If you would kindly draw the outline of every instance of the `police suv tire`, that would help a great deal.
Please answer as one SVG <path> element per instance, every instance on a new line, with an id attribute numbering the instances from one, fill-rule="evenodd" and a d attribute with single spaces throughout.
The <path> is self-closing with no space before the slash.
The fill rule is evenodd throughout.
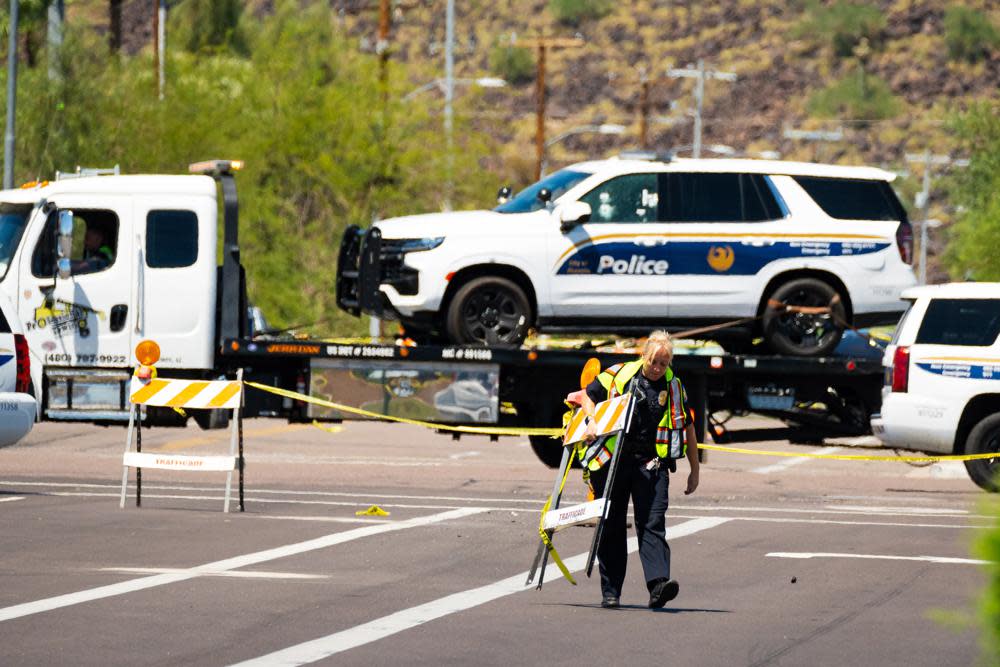
<path id="1" fill-rule="evenodd" d="M 830 284 L 815 278 L 797 278 L 781 285 L 769 296 L 769 303 L 765 307 L 763 315 L 763 329 L 765 341 L 770 349 L 776 353 L 794 356 L 822 356 L 833 352 L 840 341 L 846 316 L 842 298 Z M 829 315 L 809 315 L 790 313 L 769 304 L 773 301 L 792 306 L 828 306 L 832 309 Z"/>
<path id="2" fill-rule="evenodd" d="M 482 276 L 473 279 L 461 286 L 456 292 L 449 305 L 446 318 L 446 331 L 449 341 L 456 344 L 472 344 L 505 347 L 517 347 L 523 342 L 530 324 L 531 309 L 529 301 L 523 289 L 510 280 L 499 276 Z"/>
<path id="3" fill-rule="evenodd" d="M 981 420 L 970 432 L 966 442 L 965 454 L 977 454 L 996 453 L 996 458 L 969 460 L 964 462 L 967 472 L 974 483 L 984 490 L 996 493 L 1000 491 L 1000 413 L 989 416 Z"/>

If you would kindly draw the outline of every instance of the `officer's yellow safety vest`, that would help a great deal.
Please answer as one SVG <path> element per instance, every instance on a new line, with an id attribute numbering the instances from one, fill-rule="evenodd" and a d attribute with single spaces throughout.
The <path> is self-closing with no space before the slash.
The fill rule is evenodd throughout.
<path id="1" fill-rule="evenodd" d="M 664 377 L 669 383 L 666 400 L 666 408 L 657 429 L 655 444 L 657 456 L 661 458 L 676 459 L 686 456 L 684 393 L 680 380 L 674 375 L 672 369 L 668 368 Z M 627 392 L 628 384 L 642 369 L 643 359 L 615 365 L 601 372 L 596 378 L 608 392 L 608 400 Z M 597 443 L 580 451 L 580 460 L 588 462 L 587 467 L 592 471 L 597 470 L 610 460 L 615 448 L 618 434 L 609 436 L 603 443 Z"/>

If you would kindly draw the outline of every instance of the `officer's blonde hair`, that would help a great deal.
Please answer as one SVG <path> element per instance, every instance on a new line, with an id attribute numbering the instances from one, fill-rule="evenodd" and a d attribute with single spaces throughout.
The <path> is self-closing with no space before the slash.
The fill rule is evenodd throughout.
<path id="1" fill-rule="evenodd" d="M 649 335 L 643 348 L 642 357 L 645 362 L 649 363 L 656 354 L 662 350 L 666 350 L 672 361 L 673 353 L 673 342 L 671 337 L 666 331 L 660 330 L 656 330 Z"/>

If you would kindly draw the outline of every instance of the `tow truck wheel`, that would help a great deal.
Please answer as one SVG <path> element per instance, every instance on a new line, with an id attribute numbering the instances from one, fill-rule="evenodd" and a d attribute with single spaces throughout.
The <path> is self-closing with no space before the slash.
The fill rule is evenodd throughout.
<path id="1" fill-rule="evenodd" d="M 837 291 L 827 283 L 815 278 L 798 278 L 779 286 L 769 297 L 763 316 L 763 328 L 765 341 L 774 352 L 795 356 L 822 356 L 830 353 L 835 349 L 841 338 L 846 317 L 843 301 Z"/>
<path id="2" fill-rule="evenodd" d="M 459 288 L 449 306 L 446 321 L 446 328 L 449 340 L 457 344 L 473 344 L 506 347 L 517 347 L 523 342 L 530 324 L 530 303 L 523 290 L 509 279 L 492 276 L 483 276 L 471 280 Z"/>
<path id="3" fill-rule="evenodd" d="M 983 419 L 973 428 L 968 437 L 966 447 L 966 454 L 980 454 L 995 453 L 992 458 L 970 460 L 964 462 L 968 473 L 973 482 L 983 489 L 992 492 L 1000 492 L 1000 414 L 993 414 Z"/>
<path id="4" fill-rule="evenodd" d="M 533 451 L 540 461 L 550 468 L 557 468 L 560 466 L 563 453 L 563 448 L 558 438 L 554 438 L 542 435 L 529 435 L 530 444 Z"/>

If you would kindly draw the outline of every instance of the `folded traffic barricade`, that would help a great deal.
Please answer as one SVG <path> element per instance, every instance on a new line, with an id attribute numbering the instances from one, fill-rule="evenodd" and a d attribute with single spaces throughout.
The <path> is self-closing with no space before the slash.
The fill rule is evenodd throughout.
<path id="1" fill-rule="evenodd" d="M 550 554 L 566 579 L 575 585 L 574 579 L 562 562 L 552 542 L 552 536 L 556 532 L 570 526 L 597 520 L 587 571 L 589 576 L 609 507 L 609 499 L 618 460 L 617 454 L 622 448 L 616 447 L 602 498 L 560 509 L 559 504 L 564 486 L 572 463 L 572 459 L 579 447 L 583 447 L 588 420 L 595 421 L 597 439 L 587 449 L 603 449 L 603 443 L 611 436 L 623 431 L 630 421 L 634 404 L 632 391 L 622 395 L 596 404 L 595 415 L 590 419 L 578 409 L 569 420 L 563 440 L 563 456 L 551 494 L 543 508 L 539 528 L 540 543 L 525 584 L 531 584 L 538 572 L 537 589 L 542 588 L 547 560 Z"/>

